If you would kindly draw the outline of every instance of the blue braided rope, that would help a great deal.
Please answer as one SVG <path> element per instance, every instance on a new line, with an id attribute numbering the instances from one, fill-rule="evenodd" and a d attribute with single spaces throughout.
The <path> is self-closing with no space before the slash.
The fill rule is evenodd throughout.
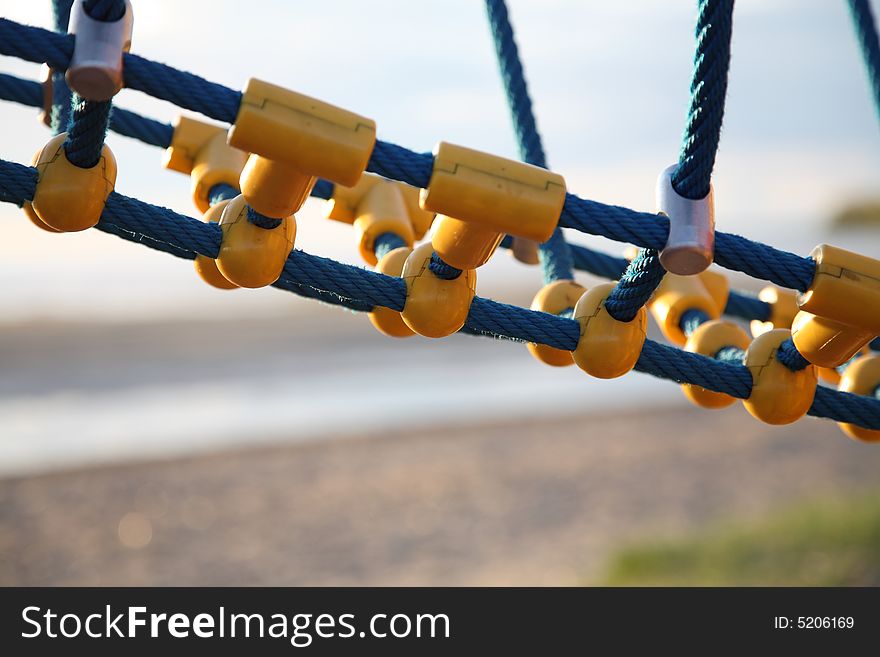
<path id="1" fill-rule="evenodd" d="M 161 148 L 166 148 L 170 145 L 173 134 L 173 126 L 140 115 L 134 112 L 114 107 L 110 117 L 109 129 L 117 133 Z M 39 82 L 23 79 L 16 76 L 0 73 L 0 99 L 8 100 L 32 107 L 43 108 L 42 86 Z"/>
<path id="2" fill-rule="evenodd" d="M 223 122 L 234 123 L 242 94 L 192 74 L 130 54 L 125 54 L 125 85 Z M 670 225 L 665 217 L 583 199 L 568 193 L 558 225 L 647 248 L 663 249 Z M 788 288 L 807 290 L 815 272 L 815 264 L 812 260 L 734 235 L 716 232 L 716 262 L 721 266 Z M 72 50 L 72 38 L 0 18 L 0 53 L 35 62 L 46 62 L 57 70 L 66 70 Z M 434 158 L 428 153 L 416 153 L 398 145 L 377 141 L 367 168 L 371 172 L 418 187 L 427 187 Z"/>
<path id="3" fill-rule="evenodd" d="M 389 232 L 379 235 L 374 241 L 374 252 L 377 259 L 381 259 L 389 252 L 398 248 L 407 246 L 406 241 L 398 235 L 394 233 Z"/>
<path id="4" fill-rule="evenodd" d="M 56 31 L 63 32 L 67 32 L 73 0 L 52 0 L 53 25 Z"/>
<path id="5" fill-rule="evenodd" d="M 112 224 L 116 234 L 152 246 L 160 243 L 169 254 L 175 249 L 181 257 L 193 257 L 197 253 L 213 258 L 218 256 L 222 230 L 215 224 L 205 222 L 113 192 L 110 196 L 98 227 L 104 230 Z M 406 286 L 403 280 L 294 250 L 287 261 L 282 276 L 285 285 L 295 291 L 307 288 L 324 298 L 333 298 L 350 306 L 370 307 L 381 306 L 401 311 L 406 300 Z M 495 337 L 546 344 L 560 349 L 573 350 L 578 342 L 580 327 L 576 321 L 476 297 L 467 321 L 468 330 Z M 640 371 L 681 383 L 686 382 L 744 399 L 750 394 L 751 376 L 747 368 L 731 365 L 647 340 L 636 367 Z M 810 414 L 855 423 L 870 429 L 880 429 L 880 400 L 819 388 Z M 20 205 L 33 197 L 38 172 L 33 168 L 0 160 L 0 199 Z"/>
<path id="6" fill-rule="evenodd" d="M 332 198 L 334 188 L 334 184 L 328 180 L 318 179 L 315 184 L 310 195 L 313 197 L 324 199 L 326 200 Z"/>
<path id="7" fill-rule="evenodd" d="M 702 311 L 697 309 L 691 309 L 682 314 L 679 324 L 681 329 L 685 336 L 690 337 L 697 328 L 704 323 L 708 322 L 710 319 L 709 315 Z"/>
<path id="8" fill-rule="evenodd" d="M 52 106 L 50 114 L 50 125 L 53 136 L 59 134 L 65 130 L 70 120 L 71 99 L 71 93 L 63 73 L 53 71 L 51 75 L 52 87 Z M 53 26 L 56 32 L 67 34 L 73 0 L 52 0 Z"/>
<path id="9" fill-rule="evenodd" d="M 43 104 L 43 96 L 42 85 L 36 81 L 27 80 L 11 75 L 0 73 L 0 98 L 11 101 L 20 103 L 28 106 L 42 108 Z"/>
<path id="10" fill-rule="evenodd" d="M 208 200 L 210 205 L 212 206 L 225 200 L 230 200 L 234 198 L 239 194 L 239 190 L 234 186 L 224 183 L 220 183 L 210 188 L 208 192 Z"/>
<path id="11" fill-rule="evenodd" d="M 116 132 L 162 148 L 169 147 L 173 133 L 173 127 L 114 106 L 110 119 L 110 129 Z M 620 279 L 629 263 L 625 258 L 613 256 L 574 244 L 568 244 L 575 269 L 613 280 Z M 42 107 L 42 93 L 39 83 L 0 73 L 0 98 L 35 107 Z M 770 304 L 748 295 L 731 290 L 724 313 L 748 320 L 768 321 L 772 309 Z M 328 200 L 333 195 L 333 182 L 319 179 L 314 186 L 311 196 Z M 508 249 L 512 248 L 512 237 L 506 236 L 499 246 Z"/>
<path id="12" fill-rule="evenodd" d="M 535 118 L 524 72 L 506 5 L 504 0 L 484 0 L 500 71 L 508 102 L 521 160 L 533 165 L 547 169 L 546 158 Z M 573 265 L 572 256 L 561 230 L 557 228 L 548 241 L 539 246 L 539 255 L 545 284 L 560 279 L 573 279 Z"/>
<path id="13" fill-rule="evenodd" d="M 454 280 L 460 277 L 462 273 L 462 270 L 454 267 L 443 261 L 441 257 L 435 252 L 432 255 L 428 266 L 431 272 L 436 276 L 444 280 Z"/>
<path id="14" fill-rule="evenodd" d="M 283 220 L 279 218 L 269 217 L 258 212 L 250 206 L 247 206 L 246 215 L 247 213 L 247 220 L 252 224 L 260 228 L 268 230 L 274 229 L 280 226 Z"/>
<path id="15" fill-rule="evenodd" d="M 110 128 L 118 133 L 164 148 L 169 147 L 173 133 L 173 127 L 115 106 L 110 119 Z M 620 279 L 629 263 L 625 258 L 613 256 L 574 244 L 568 244 L 576 269 L 613 280 Z M 0 98 L 36 107 L 42 107 L 42 95 L 39 83 L 0 73 Z M 772 310 L 770 304 L 748 295 L 731 290 L 724 314 L 750 320 L 768 321 Z M 315 185 L 311 195 L 316 198 L 329 199 L 333 193 L 333 183 L 319 179 Z M 512 239 L 508 236 L 500 243 L 502 248 L 512 248 Z"/>
<path id="16" fill-rule="evenodd" d="M 848 3 L 867 71 L 876 109 L 880 117 L 880 40 L 869 0 L 848 0 Z"/>
<path id="17" fill-rule="evenodd" d="M 801 355 L 790 338 L 781 344 L 776 353 L 776 359 L 792 371 L 801 371 L 810 365 L 810 362 Z"/>
<path id="18" fill-rule="evenodd" d="M 691 98 L 678 166 L 672 177 L 672 184 L 677 193 L 689 199 L 702 199 L 709 193 L 710 181 L 720 137 L 727 86 L 732 28 L 733 0 L 699 0 L 696 30 L 696 48 L 691 86 Z"/>
<path id="19" fill-rule="evenodd" d="M 74 94 L 72 100 L 72 109 L 67 137 L 64 146 L 67 157 L 75 165 L 82 168 L 91 168 L 99 162 L 110 121 L 111 101 L 93 101 L 83 98 L 78 94 Z M 104 22 L 111 22 L 121 19 L 125 13 L 126 7 L 124 0 L 84 0 L 83 7 L 86 13 L 94 20 Z"/>
<path id="20" fill-rule="evenodd" d="M 724 362 L 732 364 L 740 365 L 743 363 L 745 355 L 745 351 L 739 348 L 730 346 L 731 347 L 725 347 L 719 350 L 714 356 L 715 359 Z"/>
<path id="21" fill-rule="evenodd" d="M 113 22 L 122 18 L 125 13 L 126 5 L 124 0 L 84 0 L 83 5 L 86 14 L 93 19 L 103 22 Z"/>
<path id="22" fill-rule="evenodd" d="M 662 250 L 666 243 L 669 230 L 669 220 L 664 215 L 643 212 L 583 199 L 568 193 L 560 219 L 560 226 L 571 228 L 585 233 L 603 236 L 619 242 L 631 243 L 641 247 Z M 715 232 L 715 261 L 719 266 L 748 274 L 752 277 L 772 282 L 783 287 L 804 291 L 809 288 L 815 273 L 815 263 L 812 259 L 795 255 L 730 233 Z"/>
<path id="23" fill-rule="evenodd" d="M 639 311 L 650 299 L 657 287 L 661 283 L 666 272 L 660 262 L 659 253 L 653 249 L 642 249 L 631 262 L 611 293 L 605 301 L 605 307 L 609 314 L 615 319 L 622 322 L 628 322 L 635 318 Z"/>
<path id="24" fill-rule="evenodd" d="M 173 135 L 173 126 L 168 124 L 141 116 L 133 112 L 114 106 L 110 116 L 109 128 L 113 131 L 124 136 L 136 139 L 145 143 L 162 148 L 170 146 Z"/>
<path id="25" fill-rule="evenodd" d="M 772 314 L 772 305 L 753 296 L 734 291 L 730 291 L 724 311 L 724 314 L 737 317 L 748 320 L 769 321 Z"/>
<path id="26" fill-rule="evenodd" d="M 65 152 L 70 162 L 81 168 L 90 168 L 96 165 L 100 160 L 106 134 L 110 121 L 111 105 L 110 101 L 95 102 L 84 99 L 78 94 L 73 94 L 73 107 L 67 137 L 64 144 Z"/>

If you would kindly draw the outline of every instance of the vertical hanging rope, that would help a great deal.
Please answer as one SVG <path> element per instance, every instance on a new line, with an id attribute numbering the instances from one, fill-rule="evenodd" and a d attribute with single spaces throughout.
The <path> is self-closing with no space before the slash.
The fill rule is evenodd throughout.
<path id="1" fill-rule="evenodd" d="M 693 77 L 691 84 L 691 98 L 678 166 L 672 178 L 673 188 L 681 195 L 689 199 L 701 199 L 707 195 L 720 137 L 727 86 L 734 0 L 699 0 Z"/>
<path id="2" fill-rule="evenodd" d="M 696 48 L 691 89 L 691 100 L 677 169 L 671 180 L 676 192 L 689 199 L 702 199 L 708 194 L 718 146 L 726 96 L 732 26 L 733 0 L 699 0 L 696 30 Z M 605 303 L 606 308 L 615 319 L 626 321 L 633 319 L 641 306 L 647 303 L 665 273 L 656 250 L 644 248 L 631 263 Z"/>
<path id="3" fill-rule="evenodd" d="M 71 114 L 67 138 L 64 145 L 66 154 L 71 163 L 82 168 L 91 168 L 99 162 L 110 120 L 111 101 L 91 101 L 83 98 L 77 94 L 73 94 Z M 83 7 L 87 14 L 95 20 L 106 22 L 120 20 L 124 15 L 126 9 L 125 0 L 85 0 Z"/>
<path id="4" fill-rule="evenodd" d="M 504 0 L 485 0 L 485 4 L 497 57 L 517 140 L 520 157 L 524 162 L 547 169 L 545 155 L 532 108 L 532 104 L 509 17 L 508 11 Z M 539 255 L 545 282 L 573 278 L 573 258 L 560 228 L 557 228 L 549 240 L 539 246 Z"/>
<path id="5" fill-rule="evenodd" d="M 53 71 L 51 75 L 52 85 L 52 108 L 50 116 L 51 131 L 53 135 L 58 135 L 66 129 L 70 119 L 71 94 L 63 73 Z M 67 34 L 71 8 L 73 0 L 52 0 L 53 24 L 55 31 Z"/>
<path id="6" fill-rule="evenodd" d="M 868 74 L 876 110 L 880 118 L 880 40 L 869 0 L 847 0 Z"/>

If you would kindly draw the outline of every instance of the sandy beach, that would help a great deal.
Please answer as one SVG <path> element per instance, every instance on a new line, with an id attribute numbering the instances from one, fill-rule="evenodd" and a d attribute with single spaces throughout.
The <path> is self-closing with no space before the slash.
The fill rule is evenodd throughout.
<path id="1" fill-rule="evenodd" d="M 174 460 L 83 469 L 0 481 L 0 585 L 520 585 L 588 583 L 600 573 L 609 551 L 620 544 L 646 537 L 668 536 L 730 518 L 756 518 L 773 508 L 800 500 L 872 489 L 878 482 L 880 451 L 846 440 L 831 422 L 806 420 L 792 426 L 773 428 L 754 422 L 740 406 L 716 413 L 679 409 L 639 414 L 599 414 L 556 421 L 494 423 L 450 431 L 420 427 L 418 432 L 351 435 L 344 439 L 279 447 L 241 449 Z"/>

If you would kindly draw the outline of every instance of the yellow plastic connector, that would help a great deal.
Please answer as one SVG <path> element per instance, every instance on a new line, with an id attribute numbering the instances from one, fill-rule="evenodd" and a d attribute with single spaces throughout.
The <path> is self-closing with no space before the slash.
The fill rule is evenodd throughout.
<path id="1" fill-rule="evenodd" d="M 835 368 L 845 363 L 857 353 L 875 337 L 875 333 L 825 317 L 819 316 L 801 310 L 795 317 L 792 327 L 793 341 L 799 352 L 812 363 L 824 368 Z M 880 313 L 880 307 L 873 310 Z"/>
<path id="2" fill-rule="evenodd" d="M 381 234 L 392 233 L 398 236 L 411 248 L 415 239 L 405 203 L 397 185 L 384 181 L 372 188 L 364 197 L 359 205 L 358 216 L 353 223 L 361 257 L 372 266 L 378 262 L 375 253 L 375 241 Z"/>
<path id="3" fill-rule="evenodd" d="M 839 390 L 861 395 L 874 395 L 880 384 L 880 354 L 862 355 L 846 368 L 839 386 Z M 871 430 L 849 423 L 840 423 L 839 425 L 845 434 L 850 437 L 865 442 L 880 442 L 880 430 Z"/>
<path id="4" fill-rule="evenodd" d="M 530 309 L 556 315 L 575 307 L 578 301 L 587 291 L 584 287 L 572 280 L 557 280 L 542 287 L 533 299 Z M 560 367 L 569 366 L 575 363 L 571 352 L 536 343 L 528 343 L 527 347 L 531 354 L 539 361 L 552 366 Z"/>
<path id="5" fill-rule="evenodd" d="M 797 299 L 797 293 L 793 290 L 784 289 L 771 285 L 763 288 L 757 298 L 771 305 L 771 314 L 768 321 L 753 320 L 749 323 L 751 332 L 754 337 L 775 328 L 781 328 L 790 329 L 798 312 Z"/>
<path id="6" fill-rule="evenodd" d="M 376 127 L 374 121 L 324 102 L 272 84 L 251 78 L 245 87 L 236 121 L 229 132 L 229 144 L 247 152 L 256 153 L 276 162 L 282 162 L 303 173 L 324 178 L 341 185 L 352 186 L 357 183 L 368 162 L 376 141 Z"/>
<path id="7" fill-rule="evenodd" d="M 195 270 L 202 280 L 213 287 L 226 290 L 233 289 L 237 289 L 238 285 L 230 281 L 221 274 L 214 259 L 198 254 L 194 261 L 194 266 Z M 219 223 L 223 211 L 229 201 L 223 200 L 208 209 L 204 215 L 203 220 L 208 223 Z"/>
<path id="8" fill-rule="evenodd" d="M 439 278 L 429 268 L 433 250 L 431 243 L 425 243 L 416 248 L 409 256 L 404 265 L 402 274 L 407 286 L 406 304 L 401 314 L 403 320 L 415 333 L 427 337 L 437 338 L 449 336 L 461 329 L 465 322 L 475 293 L 476 279 L 476 271 L 465 269 L 457 279 L 449 280 Z"/>
<path id="9" fill-rule="evenodd" d="M 414 332 L 404 323 L 400 312 L 381 306 L 376 306 L 369 314 L 369 318 L 374 327 L 382 333 L 391 337 L 404 338 L 413 336 Z M 376 265 L 376 271 L 391 276 L 400 277 L 403 271 L 404 264 L 412 251 L 409 247 L 400 247 L 385 254 Z"/>
<path id="10" fill-rule="evenodd" d="M 581 324 L 581 334 L 577 347 L 572 353 L 574 361 L 582 370 L 595 377 L 606 379 L 620 377 L 633 369 L 639 357 L 646 338 L 647 326 L 647 312 L 643 306 L 634 319 L 629 322 L 622 322 L 615 319 L 605 309 L 604 302 L 615 287 L 615 283 L 603 283 L 592 288 L 580 297 L 574 308 L 574 318 Z"/>
<path id="11" fill-rule="evenodd" d="M 745 350 L 749 347 L 750 339 L 747 333 L 739 326 L 732 322 L 724 320 L 714 320 L 701 324 L 689 337 L 684 347 L 685 351 L 714 358 L 719 351 L 727 347 L 734 347 Z M 686 397 L 694 404 L 704 408 L 715 409 L 727 407 L 734 403 L 736 399 L 726 394 L 713 391 L 691 384 L 682 384 L 682 389 Z"/>
<path id="12" fill-rule="evenodd" d="M 351 187 L 340 185 L 334 185 L 332 197 L 325 202 L 324 212 L 326 218 L 344 223 L 353 224 L 359 214 L 358 207 L 364 197 L 373 187 L 381 182 L 394 185 L 398 188 L 404 200 L 411 225 L 416 240 L 421 240 L 430 229 L 435 217 L 435 213 L 421 209 L 419 202 L 419 189 L 400 182 L 388 180 L 374 174 L 365 173 L 356 185 Z"/>
<path id="13" fill-rule="evenodd" d="M 279 278 L 287 258 L 293 247 L 296 234 L 296 221 L 294 216 L 284 218 L 278 227 L 271 229 L 262 228 L 251 223 L 247 217 L 247 202 L 242 194 L 228 202 L 223 210 L 219 223 L 223 233 L 222 242 L 216 263 L 220 272 L 226 279 L 240 287 L 251 288 L 263 287 L 271 284 Z"/>
<path id="14" fill-rule="evenodd" d="M 816 272 L 810 289 L 798 297 L 798 304 L 801 310 L 856 328 L 873 335 L 880 335 L 880 260 L 875 259 L 832 246 L 824 244 L 814 249 L 810 256 L 816 261 Z"/>
<path id="15" fill-rule="evenodd" d="M 768 424 L 779 425 L 792 423 L 804 416 L 812 404 L 814 398 L 818 380 L 817 369 L 813 364 L 799 371 L 792 371 L 776 358 L 779 346 L 792 336 L 788 329 L 774 329 L 757 336 L 749 346 L 746 352 L 744 365 L 751 371 L 753 382 L 750 398 L 743 400 L 745 407 L 752 416 Z"/>
<path id="16" fill-rule="evenodd" d="M 32 163 L 38 169 L 38 180 L 31 209 L 43 223 L 56 231 L 65 232 L 81 231 L 97 225 L 107 200 L 114 187 L 117 174 L 116 160 L 110 148 L 104 145 L 99 163 L 89 169 L 77 167 L 68 160 L 63 147 L 68 133 L 61 133 L 50 140 L 34 157 Z"/>
<path id="17" fill-rule="evenodd" d="M 166 149 L 163 159 L 163 166 L 168 169 L 191 175 L 192 200 L 201 213 L 206 213 L 210 207 L 208 195 L 212 187 L 219 184 L 225 184 L 238 188 L 240 175 L 247 159 L 246 153 L 228 145 L 226 141 L 227 132 L 225 128 L 187 117 L 181 116 L 175 121 L 171 145 Z"/>
<path id="18" fill-rule="evenodd" d="M 434 249 L 443 261 L 459 269 L 475 269 L 487 263 L 504 237 L 505 234 L 479 224 L 465 222 L 448 216 L 441 215 L 438 220 L 432 238 L 432 242 Z"/>
<path id="19" fill-rule="evenodd" d="M 541 168 L 441 141 L 435 149 L 432 175 L 427 189 L 421 191 L 421 204 L 423 208 L 496 231 L 543 242 L 549 239 L 558 222 L 565 199 L 565 183 L 563 177 Z"/>
<path id="20" fill-rule="evenodd" d="M 687 338 L 680 325 L 682 315 L 691 310 L 701 310 L 712 319 L 719 319 L 725 306 L 718 303 L 723 299 L 716 279 L 711 282 L 715 295 L 707 289 L 702 275 L 684 276 L 667 273 L 656 290 L 649 306 L 651 313 L 667 340 L 679 346 L 685 346 Z M 726 304 L 726 293 L 723 297 Z"/>
<path id="21" fill-rule="evenodd" d="M 725 308 L 730 294 L 730 283 L 727 277 L 721 272 L 711 269 L 706 269 L 697 275 L 708 293 L 715 303 L 715 305 L 722 313 Z"/>
<path id="22" fill-rule="evenodd" d="M 27 218 L 36 226 L 44 231 L 56 234 L 62 232 L 53 228 L 42 221 L 33 209 L 32 204 L 27 201 L 23 203 L 22 208 Z"/>
<path id="23" fill-rule="evenodd" d="M 248 159 L 240 177 L 240 188 L 249 205 L 259 213 L 274 218 L 284 218 L 298 211 L 309 196 L 316 181 L 315 177 L 301 171 L 286 163 L 272 160 L 253 153 Z"/>

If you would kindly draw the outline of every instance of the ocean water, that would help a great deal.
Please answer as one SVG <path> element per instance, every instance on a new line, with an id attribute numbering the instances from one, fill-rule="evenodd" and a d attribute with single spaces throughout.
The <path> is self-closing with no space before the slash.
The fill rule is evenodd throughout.
<path id="1" fill-rule="evenodd" d="M 398 342 L 375 335 L 364 319 L 359 334 L 347 331 L 330 336 L 311 331 L 298 333 L 294 317 L 289 321 L 243 323 L 216 332 L 217 342 L 197 339 L 208 326 L 115 326 L 111 331 L 83 326 L 67 331 L 68 346 L 76 355 L 63 359 L 57 348 L 45 349 L 40 345 L 54 340 L 52 331 L 7 339 L 6 348 L 18 350 L 15 359 L 7 352 L 0 373 L 0 475 L 144 458 L 162 458 L 232 447 L 286 443 L 352 435 L 417 432 L 426 427 L 454 427 L 474 422 L 585 414 L 592 410 L 614 411 L 682 401 L 676 388 L 637 374 L 611 382 L 594 381 L 575 368 L 554 369 L 535 362 L 523 345 L 460 335 L 438 343 L 418 338 Z M 597 439 L 584 426 L 584 439 Z"/>

